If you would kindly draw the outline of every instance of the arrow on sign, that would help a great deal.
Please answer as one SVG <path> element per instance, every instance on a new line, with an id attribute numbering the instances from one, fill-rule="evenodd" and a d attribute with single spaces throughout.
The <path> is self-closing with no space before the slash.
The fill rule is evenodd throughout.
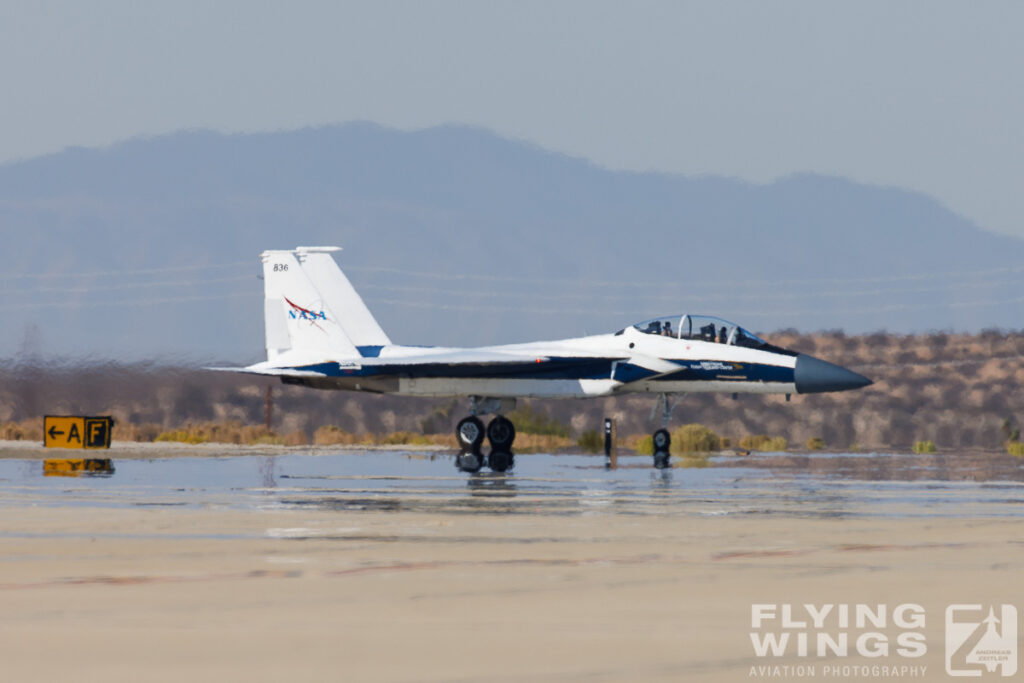
<path id="1" fill-rule="evenodd" d="M 56 435 L 62 435 L 66 432 L 57 430 L 55 426 L 53 426 L 49 429 L 48 433 L 51 439 L 56 439 Z"/>

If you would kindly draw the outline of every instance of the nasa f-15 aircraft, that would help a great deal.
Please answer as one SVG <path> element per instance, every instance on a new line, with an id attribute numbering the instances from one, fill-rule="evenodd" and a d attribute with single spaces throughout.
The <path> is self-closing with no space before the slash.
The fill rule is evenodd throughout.
<path id="1" fill-rule="evenodd" d="M 503 415 L 515 408 L 516 398 L 588 398 L 642 392 L 660 396 L 663 426 L 653 434 L 655 467 L 668 467 L 670 436 L 666 428 L 671 411 L 669 396 L 694 392 L 783 394 L 831 392 L 860 388 L 873 383 L 857 373 L 819 359 L 771 345 L 737 325 L 712 317 L 679 314 L 650 320 L 611 333 L 568 339 L 471 348 L 406 346 L 392 343 L 334 260 L 338 247 L 302 247 L 262 252 L 267 361 L 232 371 L 280 377 L 284 383 L 326 389 L 436 397 L 468 397 L 470 414 L 457 424 L 456 434 L 461 451 L 456 462 L 461 470 L 475 473 L 485 465 L 501 473 L 513 465 L 514 424 Z M 478 416 L 495 414 L 486 427 Z M 491 446 L 485 459 L 482 448 L 485 437 Z"/>

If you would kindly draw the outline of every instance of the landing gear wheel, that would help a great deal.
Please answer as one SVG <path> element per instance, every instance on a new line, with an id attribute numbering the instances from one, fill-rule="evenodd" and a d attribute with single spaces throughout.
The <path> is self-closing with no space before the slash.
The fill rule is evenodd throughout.
<path id="1" fill-rule="evenodd" d="M 463 452 L 458 455 L 456 459 L 456 465 L 460 471 L 471 473 L 476 473 L 483 467 L 483 456 L 477 452 Z"/>
<path id="2" fill-rule="evenodd" d="M 513 466 L 514 462 L 513 456 L 510 452 L 499 450 L 493 450 L 488 457 L 488 464 L 491 470 L 495 472 L 505 472 Z"/>
<path id="3" fill-rule="evenodd" d="M 456 434 L 459 445 L 464 453 L 477 453 L 483 441 L 485 433 L 483 424 L 481 420 L 474 416 L 470 416 L 461 420 L 456 427 Z"/>
<path id="4" fill-rule="evenodd" d="M 490 442 L 493 451 L 509 451 L 515 438 L 515 431 L 513 423 L 508 419 L 498 414 L 487 426 L 487 437 Z"/>
<path id="5" fill-rule="evenodd" d="M 654 467 L 658 469 L 664 469 L 669 467 L 671 437 L 667 429 L 662 428 L 656 431 L 652 437 L 654 449 Z"/>

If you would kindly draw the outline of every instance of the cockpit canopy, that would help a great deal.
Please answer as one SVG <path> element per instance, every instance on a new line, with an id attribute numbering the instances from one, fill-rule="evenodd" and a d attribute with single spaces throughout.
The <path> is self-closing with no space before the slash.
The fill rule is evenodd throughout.
<path id="1" fill-rule="evenodd" d="M 680 339 L 698 340 L 754 348 L 766 347 L 770 345 L 750 332 L 733 323 L 715 317 L 690 315 L 676 315 L 653 319 L 636 324 L 634 328 L 644 333 Z"/>

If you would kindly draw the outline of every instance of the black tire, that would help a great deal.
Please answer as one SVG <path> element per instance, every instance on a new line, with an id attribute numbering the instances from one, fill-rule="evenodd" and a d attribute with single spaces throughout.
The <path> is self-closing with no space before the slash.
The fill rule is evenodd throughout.
<path id="1" fill-rule="evenodd" d="M 459 470 L 463 472 L 472 473 L 478 472 L 483 466 L 484 459 L 482 455 L 476 452 L 465 452 L 459 454 L 456 459 L 456 464 Z"/>
<path id="2" fill-rule="evenodd" d="M 508 419 L 503 416 L 499 415 L 491 420 L 487 428 L 487 437 L 493 450 L 498 451 L 509 451 L 515 438 L 515 429 L 513 423 Z"/>
<path id="3" fill-rule="evenodd" d="M 668 452 L 656 452 L 654 455 L 654 467 L 658 469 L 665 469 L 670 467 L 670 456 Z"/>
<path id="4" fill-rule="evenodd" d="M 493 472 L 505 472 L 512 467 L 514 462 L 512 454 L 506 451 L 496 450 L 490 453 L 488 457 L 488 465 Z"/>
<path id="5" fill-rule="evenodd" d="M 459 445 L 463 451 L 468 453 L 478 451 L 483 441 L 485 434 L 484 426 L 481 420 L 474 416 L 463 418 L 456 427 L 456 434 Z"/>
<path id="6" fill-rule="evenodd" d="M 668 453 L 670 449 L 671 439 L 670 433 L 665 429 L 660 429 L 653 433 L 653 443 L 655 452 L 663 452 Z"/>

